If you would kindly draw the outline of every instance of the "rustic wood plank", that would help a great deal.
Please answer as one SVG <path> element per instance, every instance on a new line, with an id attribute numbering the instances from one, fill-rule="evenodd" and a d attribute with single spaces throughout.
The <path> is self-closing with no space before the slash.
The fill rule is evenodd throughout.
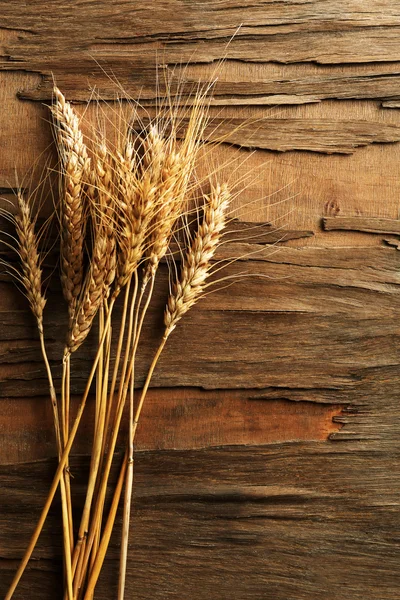
<path id="1" fill-rule="evenodd" d="M 396 1 L 390 10 L 382 11 L 380 0 L 371 0 L 366 8 L 357 2 L 348 3 L 344 12 L 339 1 L 286 2 L 282 7 L 274 2 L 226 2 L 222 4 L 211 0 L 200 5 L 173 0 L 161 5 L 157 4 L 148 12 L 146 2 L 129 2 L 121 0 L 115 3 L 112 10 L 106 5 L 81 3 L 76 0 L 70 4 L 58 3 L 56 16 L 53 9 L 45 4 L 41 8 L 42 19 L 37 19 L 37 5 L 28 3 L 22 7 L 18 1 L 2 2 L 2 26 L 7 35 L 1 67 L 12 70 L 19 68 L 36 72 L 62 74 L 64 87 L 68 88 L 66 79 L 80 81 L 77 88 L 85 88 L 88 72 L 99 74 L 102 70 L 93 66 L 92 55 L 103 65 L 110 61 L 117 76 L 125 69 L 127 56 L 134 70 L 154 64 L 156 51 L 164 64 L 186 61 L 209 62 L 218 59 L 225 53 L 228 59 L 263 62 L 276 61 L 285 63 L 314 61 L 322 64 L 376 62 L 391 62 L 400 59 L 400 48 L 397 31 L 400 20 Z M 227 48 L 227 43 L 235 32 L 235 36 Z M 185 16 L 184 20 L 176 17 L 181 14 Z M 65 64 L 66 54 L 70 60 Z"/>
<path id="2" fill-rule="evenodd" d="M 400 553 L 397 541 L 399 470 L 392 467 L 399 464 L 399 443 L 392 443 L 390 455 L 382 450 L 382 445 L 370 444 L 368 449 L 355 442 L 342 444 L 294 443 L 255 447 L 192 451 L 137 452 L 135 462 L 136 481 L 127 590 L 143 599 L 181 598 L 189 594 L 198 600 L 235 598 L 282 600 L 316 598 L 323 591 L 324 597 L 331 600 L 343 597 L 343 589 L 354 600 L 394 600 L 400 583 L 397 567 Z M 52 461 L 1 467 L 2 501 L 0 549 L 0 589 L 3 593 L 13 573 L 15 559 L 21 556 L 44 497 L 55 465 Z M 53 560 L 61 555 L 57 525 L 58 506 L 56 506 L 42 536 L 31 568 L 25 575 L 16 598 L 25 598 L 29 588 L 29 599 L 55 597 L 41 590 L 41 581 L 49 579 L 55 583 L 51 573 L 57 564 Z M 97 598 L 109 598 L 116 584 L 116 562 L 119 549 L 119 525 L 111 543 L 107 566 Z M 86 460 L 72 458 L 73 490 L 77 501 L 82 497 Z"/>
<path id="3" fill-rule="evenodd" d="M 328 231 L 338 230 L 353 231 L 361 231 L 373 233 L 388 234 L 400 234 L 400 220 L 369 217 L 339 216 L 334 217 L 324 217 L 323 219 L 324 229 Z"/>
<path id="4" fill-rule="evenodd" d="M 245 263 L 247 272 L 266 277 L 243 280 L 235 285 L 235 295 L 227 288 L 199 303 L 182 323 L 169 341 L 153 379 L 153 387 L 178 387 L 182 385 L 211 389 L 242 388 L 259 389 L 254 398 L 288 400 L 350 406 L 347 426 L 333 435 L 339 438 L 381 439 L 390 434 L 392 421 L 396 414 L 400 363 L 400 331 L 396 324 L 400 308 L 399 283 L 399 253 L 393 248 L 282 248 L 278 251 L 261 245 L 258 257 Z M 35 327 L 27 309 L 1 312 L 3 340 L 0 344 L 0 397 L 22 398 L 47 395 L 47 386 L 35 336 Z M 141 385 L 159 338 L 160 322 L 167 285 L 166 271 L 162 269 L 160 283 L 144 331 L 146 342 L 139 353 L 136 372 L 137 387 Z M 64 321 L 57 299 L 52 311 L 50 302 L 46 325 L 48 350 L 59 386 Z M 95 350 L 94 334 L 73 360 L 72 390 L 75 394 L 82 391 Z M 230 266 L 230 274 L 243 272 L 243 263 Z M 213 331 L 212 348 L 208 337 Z M 226 258 L 231 255 L 225 246 Z M 370 427 L 377 420 L 379 427 Z"/>
<path id="5" fill-rule="evenodd" d="M 345 64 L 325 66 L 310 63 L 282 64 L 270 62 L 261 64 L 241 63 L 234 61 L 226 61 L 216 72 L 213 66 L 193 64 L 169 66 L 165 65 L 162 69 L 161 74 L 154 69 L 140 69 L 138 80 L 130 77 L 125 71 L 121 64 L 118 69 L 118 82 L 114 81 L 107 69 L 114 70 L 117 58 L 113 56 L 112 62 L 113 66 L 105 67 L 105 72 L 96 73 L 95 80 L 96 88 L 102 99 L 111 101 L 115 99 L 117 93 L 139 98 L 144 106 L 153 106 L 156 99 L 166 93 L 165 78 L 168 82 L 168 91 L 173 96 L 179 93 L 183 95 L 182 102 L 189 102 L 187 95 L 193 91 L 199 81 L 205 83 L 217 76 L 217 80 L 213 88 L 213 96 L 210 102 L 212 106 L 270 106 L 315 103 L 328 99 L 380 99 L 383 107 L 394 108 L 399 104 L 399 67 L 397 63 Z M 42 75 L 41 81 L 27 82 L 17 92 L 19 98 L 37 101 L 48 101 L 52 98 L 53 78 L 47 75 Z M 79 88 L 79 82 L 76 78 L 68 77 L 68 73 L 60 72 L 57 77 L 57 81 L 67 93 L 70 101 L 83 102 L 89 100 L 90 94 L 86 80 Z M 94 62 L 91 68 L 98 69 Z M 158 89 L 154 83 L 158 79 Z"/>
<path id="6" fill-rule="evenodd" d="M 282 152 L 293 150 L 303 150 L 327 153 L 351 154 L 358 147 L 374 143 L 398 142 L 400 138 L 400 126 L 368 121 L 352 121 L 344 120 L 340 122 L 326 119 L 315 119 L 307 120 L 284 117 L 276 119 L 271 117 L 252 120 L 248 118 L 229 118 L 217 117 L 212 119 L 210 123 L 205 129 L 204 136 L 206 140 L 221 141 L 244 148 L 270 150 Z M 183 132 L 188 121 L 182 118 Z"/>
<path id="7" fill-rule="evenodd" d="M 111 6 L 101 2 L 18 3 L 2 1 L 0 32 L 0 144 L 4 149 L 0 169 L 1 194 L 12 198 L 15 165 L 22 176 L 51 141 L 47 110 L 40 102 L 51 99 L 52 72 L 70 100 L 87 101 L 94 83 L 106 100 L 127 93 L 151 107 L 157 95 L 155 62 L 161 78 L 176 69 L 184 95 L 216 73 L 219 79 L 212 104 L 240 124 L 260 119 L 276 128 L 260 133 L 251 128 L 235 142 L 251 148 L 255 135 L 269 148 L 280 142 L 316 152 L 352 151 L 355 144 L 368 145 L 351 155 L 325 155 L 314 152 L 248 152 L 224 145 L 218 149 L 218 160 L 226 160 L 228 177 L 235 181 L 250 173 L 250 185 L 235 203 L 236 214 L 245 220 L 268 220 L 292 232 L 282 240 L 281 233 L 265 226 L 254 240 L 242 240 L 219 255 L 223 259 L 257 250 L 257 254 L 231 267 L 231 274 L 246 270 L 263 278 L 244 280 L 203 300 L 181 325 L 162 358 L 142 421 L 138 448 L 182 448 L 186 451 L 136 453 L 137 491 L 129 570 L 129 596 L 157 599 L 171 598 L 279 600 L 315 598 L 363 600 L 394 600 L 398 597 L 399 443 L 399 241 L 386 237 L 393 247 L 382 248 L 382 235 L 397 235 L 397 231 L 331 229 L 329 234 L 320 229 L 321 216 L 345 215 L 379 219 L 371 227 L 384 226 L 398 218 L 400 146 L 387 143 L 398 131 L 400 2 L 330 0 L 305 2 L 179 1 L 155 2 L 150 11 L 143 1 L 119 0 Z M 54 454 L 44 372 L 39 357 L 35 328 L 24 300 L 4 279 L 0 283 L 0 424 L 3 456 L 22 461 L 36 448 L 38 458 Z M 54 462 L 0 468 L 2 491 L 0 518 L 0 594 L 11 579 L 54 470 Z M 55 598 L 61 578 L 60 549 L 53 519 L 16 598 Z M 146 331 L 150 344 L 141 355 L 137 383 L 139 387 L 157 340 L 167 280 L 164 267 Z M 53 306 L 47 314 L 47 334 L 53 367 L 59 368 L 64 322 Z M 99 598 L 114 597 L 118 537 L 114 539 Z M 94 337 L 76 358 L 75 393 L 81 392 L 94 346 Z M 82 496 L 86 459 L 73 458 L 75 494 Z M 187 449 L 216 444 L 250 444 L 250 448 Z M 58 308 L 61 304 L 57 283 L 49 287 Z M 90 439 L 82 439 L 74 451 L 86 453 Z M 90 405 L 81 435 L 90 432 Z M 227 62 L 216 69 L 215 62 L 226 52 Z M 299 248 L 270 248 L 281 241 Z M 227 48 L 227 43 L 239 23 L 243 25 Z M 120 91 L 110 75 L 115 74 L 125 91 Z M 375 99 L 393 111 L 382 111 Z"/>
<path id="8" fill-rule="evenodd" d="M 395 175 L 400 157 L 400 146 L 373 144 L 368 151 L 361 148 L 351 156 L 296 152 L 277 155 L 273 153 L 259 152 L 253 155 L 226 145 L 219 147 L 215 159 L 220 165 L 225 164 L 221 177 L 242 179 L 248 184 L 235 202 L 235 214 L 243 220 L 271 220 L 275 227 L 296 230 L 313 230 L 317 234 L 311 244 L 332 246 L 351 243 L 360 246 L 380 244 L 379 238 L 360 233 L 332 232 L 329 236 L 321 235 L 320 226 L 321 216 L 338 213 L 393 218 L 398 217 L 398 199 L 400 195 L 400 181 Z M 51 129 L 46 123 L 48 116 L 47 108 L 41 105 L 17 100 L 15 94 L 28 81 L 36 81 L 37 77 L 20 73 L 2 73 L 1 78 L 0 93 L 4 102 L 0 117 L 0 141 L 7 151 L 2 158 L 0 169 L 0 185 L 6 189 L 15 185 L 15 167 L 21 181 L 28 172 L 51 141 Z M 394 111 L 382 111 L 371 103 L 363 104 L 361 115 L 357 104 L 346 101 L 342 104 L 326 101 L 321 104 L 297 107 L 285 115 L 310 123 L 315 119 L 342 120 L 345 113 L 350 120 L 381 121 L 398 126 Z M 261 118 L 261 114 L 248 114 L 250 119 Z M 7 199 L 12 200 L 12 195 L 8 194 Z M 41 158 L 39 167 L 44 164 Z M 373 189 L 374 195 L 368 194 Z"/>
<path id="9" fill-rule="evenodd" d="M 308 441 L 315 440 L 324 440 L 341 429 L 343 425 L 340 419 L 348 416 L 343 411 L 344 405 L 335 405 L 268 398 L 256 390 L 217 390 L 209 391 L 196 388 L 182 388 L 168 389 L 151 389 L 139 425 L 136 444 L 137 450 L 170 449 L 189 449 L 231 445 L 258 445 L 296 440 Z M 55 442 L 51 408 L 48 397 L 9 399 L 3 398 L 0 403 L 0 464 L 38 460 L 55 456 Z M 94 416 L 94 400 L 90 399 L 73 452 L 81 455 L 90 453 L 92 444 Z M 127 435 L 128 425 L 127 409 L 121 427 L 122 435 Z M 76 413 L 79 397 L 72 399 L 72 414 Z"/>
<path id="10" fill-rule="evenodd" d="M 225 274 L 253 274 L 254 278 L 247 277 L 235 284 L 235 294 L 229 288 L 211 295 L 191 311 L 171 338 L 153 380 L 155 387 L 180 386 L 183 379 L 186 385 L 211 388 L 284 386 L 346 389 L 354 385 L 354 372 L 362 373 L 369 369 L 398 364 L 398 332 L 393 327 L 393 319 L 399 309 L 399 256 L 396 250 L 388 247 L 361 249 L 282 248 L 277 250 L 260 246 L 257 259 L 232 265 Z M 2 313 L 2 336 L 4 341 L 0 343 L 0 396 L 44 395 L 44 373 L 37 350 L 35 328 L 29 309 L 21 311 L 9 310 Z M 163 269 L 144 331 L 146 343 L 141 350 L 137 366 L 137 385 L 141 384 L 159 338 L 162 312 L 166 297 L 167 275 Z M 48 305 L 46 329 L 49 354 L 53 362 L 58 382 L 66 318 L 59 310 L 60 301 L 57 293 Z M 81 392 L 94 350 L 95 331 L 90 339 L 74 360 L 73 391 Z M 382 351 L 378 355 L 371 340 L 383 340 L 389 335 L 390 345 L 381 343 Z M 210 354 L 209 340 L 202 332 L 215 331 L 213 350 Z M 225 246 L 226 258 L 238 255 Z M 193 353 L 193 339 L 197 343 Z"/>

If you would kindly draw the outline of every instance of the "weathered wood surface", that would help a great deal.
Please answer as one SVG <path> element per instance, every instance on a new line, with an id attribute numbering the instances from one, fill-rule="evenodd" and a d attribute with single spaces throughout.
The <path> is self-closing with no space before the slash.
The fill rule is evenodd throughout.
<path id="1" fill-rule="evenodd" d="M 217 78 L 210 109 L 215 123 L 236 147 L 223 143 L 216 154 L 229 181 L 245 181 L 248 185 L 235 202 L 235 213 L 241 220 L 270 221 L 274 226 L 257 229 L 257 236 L 226 247 L 219 258 L 256 253 L 230 267 L 230 274 L 246 271 L 255 275 L 205 298 L 180 324 L 159 364 L 137 437 L 136 494 L 128 584 L 129 597 L 260 600 L 397 600 L 399 587 L 399 408 L 400 370 L 399 239 L 400 157 L 398 109 L 400 105 L 400 4 L 399 0 L 250 2 L 205 0 L 201 2 L 131 0 L 53 3 L 0 0 L 0 194 L 12 201 L 16 166 L 20 180 L 52 141 L 48 109 L 54 77 L 67 96 L 91 120 L 97 109 L 86 105 L 94 85 L 104 100 L 104 120 L 113 116 L 115 96 L 139 99 L 151 112 L 167 78 L 171 95 L 183 92 L 182 102 L 197 83 Z M 51 457 L 55 454 L 45 375 L 38 351 L 37 335 L 24 299 L 4 276 L 0 281 L 0 524 L 0 596 L 13 576 L 54 471 L 54 462 L 7 464 Z M 55 599 L 60 581 L 60 548 L 54 509 L 31 567 L 23 579 L 16 598 Z M 52 364 L 58 374 L 65 326 L 58 284 L 51 283 L 46 332 Z M 160 318 L 168 283 L 164 267 L 145 333 L 149 341 L 140 356 L 136 382 L 140 386 L 159 337 Z M 117 546 L 116 536 L 97 598 L 115 597 Z M 81 392 L 94 350 L 92 341 L 75 358 L 74 393 Z M 90 402 L 75 453 L 90 451 L 92 423 Z M 75 493 L 81 494 L 87 458 L 73 457 Z M 249 226 L 237 224 L 237 237 L 246 238 Z"/>
<path id="2" fill-rule="evenodd" d="M 199 303 L 180 324 L 175 334 L 171 336 L 153 380 L 153 386 L 179 386 L 183 380 L 185 385 L 213 388 L 280 387 L 284 380 L 284 387 L 310 389 L 310 400 L 321 389 L 333 389 L 351 399 L 352 390 L 356 390 L 364 379 L 363 373 L 397 363 L 398 330 L 393 321 L 399 310 L 400 255 L 394 248 L 388 247 L 366 249 L 281 248 L 261 246 L 253 260 L 240 261 L 229 267 L 223 275 L 237 275 L 239 280 L 231 287 L 215 292 Z M 0 345 L 0 397 L 15 397 L 35 394 L 42 395 L 45 375 L 37 345 L 35 326 L 28 309 L 17 311 L 14 306 L 2 312 L 2 341 Z M 159 341 L 163 310 L 167 296 L 167 272 L 160 274 L 157 296 L 152 304 L 143 334 L 146 341 L 139 354 L 136 371 L 137 385 L 142 384 L 153 353 Z M 49 356 L 54 363 L 57 382 L 60 372 L 67 316 L 60 311 L 61 298 L 56 295 L 48 305 L 45 327 Z M 82 391 L 95 351 L 95 343 L 89 341 L 74 358 L 72 389 L 75 393 Z M 223 246 L 226 259 L 255 252 L 254 244 Z M 370 341 L 389 334 L 391 342 L 377 353 L 376 346 Z M 210 356 L 209 331 L 213 331 L 213 350 Z M 6 297 L 9 284 L 2 283 Z"/>
<path id="3" fill-rule="evenodd" d="M 339 216 L 335 217 L 325 217 L 323 220 L 324 229 L 328 231 L 336 230 L 357 231 L 384 234 L 400 234 L 400 220 L 390 219 L 383 219 L 363 217 L 343 216 Z"/>
<path id="4" fill-rule="evenodd" d="M 359 233 L 355 235 L 339 231 L 321 235 L 320 223 L 321 217 L 342 214 L 397 219 L 400 193 L 400 179 L 396 176 L 400 154 L 400 144 L 384 144 L 373 144 L 366 148 L 359 148 L 352 156 L 323 155 L 312 152 L 288 152 L 282 155 L 263 151 L 250 154 L 224 145 L 218 149 L 217 155 L 226 166 L 221 175 L 231 178 L 233 171 L 235 180 L 245 181 L 248 185 L 235 203 L 236 215 L 245 220 L 272 221 L 275 227 L 296 230 L 312 230 L 316 233 L 312 245 L 376 245 L 380 243 L 377 237 Z M 47 122 L 49 117 L 48 108 L 39 104 L 19 101 L 16 97 L 17 90 L 27 82 L 38 78 L 18 73 L 0 73 L 0 80 L 5 83 L 0 88 L 0 98 L 3 109 L 0 113 L 0 146 L 8 150 L 2 153 L 0 173 L 0 185 L 3 195 L 9 200 L 14 199 L 9 189 L 15 186 L 15 167 L 21 181 L 38 157 L 51 143 L 51 129 Z M 398 126 L 396 111 L 383 111 L 370 103 L 364 104 L 357 110 L 357 103 L 335 103 L 327 101 L 316 105 L 302 106 L 279 112 L 284 125 L 286 116 L 298 119 L 330 119 L 337 122 L 339 132 L 343 118 L 368 122 L 382 122 Z M 311 129 L 308 137 L 310 146 L 316 144 Z M 248 115 L 250 119 L 266 117 L 260 113 Z"/>
<path id="5" fill-rule="evenodd" d="M 368 145 L 372 143 L 381 143 L 396 142 L 400 140 L 400 126 L 362 121 L 342 121 L 338 127 L 337 120 L 321 119 L 307 119 L 262 117 L 253 119 L 239 118 L 213 117 L 204 132 L 204 139 L 229 144 L 243 148 L 270 150 L 281 152 L 286 152 L 292 150 L 305 150 L 324 153 L 352 154 L 359 147 Z M 187 130 L 188 119 L 182 118 L 180 122 L 183 132 Z"/>
<path id="6" fill-rule="evenodd" d="M 260 393 L 260 390 L 208 390 L 181 387 L 177 388 L 151 388 L 140 422 L 136 444 L 137 450 L 170 449 L 187 449 L 217 447 L 228 445 L 236 446 L 269 444 L 290 441 L 323 441 L 340 431 L 349 414 L 344 404 L 315 403 L 299 400 L 285 399 L 283 394 L 273 396 L 270 390 Z M 47 397 L 20 398 L 17 403 L 14 398 L 4 399 L 0 402 L 0 421 L 3 425 L 0 431 L 1 465 L 43 459 L 54 454 L 55 441 L 50 404 Z M 85 413 L 74 448 L 74 454 L 82 455 L 90 453 L 93 435 L 93 401 L 89 399 L 89 405 Z M 122 421 L 121 431 L 126 435 L 128 423 L 127 413 Z M 72 414 L 77 410 L 79 398 L 72 398 Z"/>
<path id="7" fill-rule="evenodd" d="M 388 448 L 379 444 L 352 444 L 291 443 L 265 447 L 229 448 L 199 451 L 138 452 L 135 461 L 136 482 L 128 579 L 132 595 L 137 594 L 142 600 L 191 597 L 197 600 L 237 598 L 245 600 L 300 600 L 314 598 L 364 600 L 391 600 L 397 597 L 400 581 L 398 566 L 400 555 L 397 532 L 400 513 L 397 491 L 399 487 L 399 440 Z M 3 490 L 0 551 L 5 560 L 0 561 L 0 592 L 4 591 L 32 527 L 32 516 L 38 514 L 47 489 L 46 483 L 55 466 L 53 462 L 40 462 L 12 467 L 0 467 Z M 42 585 L 50 591 L 57 589 L 54 556 L 60 557 L 61 549 L 57 542 L 56 506 L 35 553 L 35 559 L 15 598 L 44 599 Z M 119 528 L 112 541 L 106 570 L 96 598 L 107 599 L 116 592 L 115 566 L 118 556 Z M 74 459 L 72 469 L 78 474 L 72 483 L 79 494 L 83 481 L 81 460 Z M 14 535 L 17 522 L 19 535 Z"/>
<path id="8" fill-rule="evenodd" d="M 400 21 L 399 1 L 382 4 L 381 0 L 370 0 L 365 4 L 335 0 L 279 3 L 268 1 L 258 2 L 215 2 L 190 3 L 174 0 L 164 3 L 154 3 L 150 11 L 147 2 L 121 0 L 110 6 L 102 3 L 58 2 L 56 7 L 33 1 L 22 6 L 17 0 L 3 1 L 1 7 L 4 38 L 1 66 L 5 71 L 21 69 L 45 75 L 43 82 L 33 94 L 35 98 L 48 99 L 51 88 L 51 72 L 59 76 L 64 88 L 73 89 L 77 99 L 87 87 L 87 74 L 93 75 L 102 92 L 115 97 L 115 87 L 101 70 L 102 65 L 112 64 L 114 74 L 137 95 L 154 97 L 153 82 L 156 50 L 158 62 L 165 65 L 182 62 L 212 62 L 223 56 L 230 60 L 291 63 L 311 62 L 323 64 L 383 62 L 383 74 L 388 73 L 385 63 L 400 60 L 400 45 L 397 34 Z M 386 97 L 387 91 L 380 88 L 374 97 Z M 398 89 L 391 87 L 388 96 L 399 96 Z M 130 75 L 141 70 L 140 82 Z M 360 84 L 369 87 L 368 73 Z M 37 19 L 38 6 L 42 17 Z M 376 77 L 372 67 L 370 77 Z M 235 38 L 226 46 L 233 34 Z M 96 66 L 93 57 L 101 64 Z"/>

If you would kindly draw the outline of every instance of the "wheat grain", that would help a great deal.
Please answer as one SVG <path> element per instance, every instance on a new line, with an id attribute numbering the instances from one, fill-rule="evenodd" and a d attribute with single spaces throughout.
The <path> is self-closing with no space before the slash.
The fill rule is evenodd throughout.
<path id="1" fill-rule="evenodd" d="M 194 238 L 190 248 L 182 262 L 180 278 L 174 285 L 172 292 L 169 296 L 164 315 L 164 322 L 166 329 L 165 335 L 168 336 L 185 313 L 197 302 L 203 291 L 205 282 L 210 273 L 211 261 L 219 244 L 221 233 L 225 226 L 226 220 L 226 213 L 230 200 L 230 193 L 226 184 L 221 185 L 217 184 L 205 199 L 205 203 L 203 219 Z"/>

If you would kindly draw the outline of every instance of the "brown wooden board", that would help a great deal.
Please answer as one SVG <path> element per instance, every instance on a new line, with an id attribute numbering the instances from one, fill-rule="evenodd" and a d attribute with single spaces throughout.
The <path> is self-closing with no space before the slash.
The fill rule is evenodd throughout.
<path id="1" fill-rule="evenodd" d="M 238 598 L 245 600 L 277 600 L 317 598 L 363 600 L 391 600 L 397 596 L 400 583 L 398 565 L 400 554 L 398 539 L 399 508 L 397 491 L 399 484 L 399 441 L 388 447 L 377 443 L 298 443 L 188 451 L 138 452 L 135 461 L 136 481 L 127 594 L 144 599 L 182 598 L 189 595 L 196 600 Z M 32 529 L 32 519 L 40 510 L 54 463 L 45 461 L 10 467 L 0 467 L 3 490 L 0 549 L 3 558 L 0 562 L 0 591 L 3 592 Z M 57 508 L 55 506 L 31 565 L 15 598 L 50 598 L 52 591 L 59 589 L 60 569 L 55 572 L 61 553 L 57 534 Z M 96 598 L 105 599 L 116 592 L 115 578 L 120 532 L 118 526 L 112 541 L 106 568 Z M 81 473 L 86 460 L 74 459 L 72 466 L 73 472 Z M 80 491 L 85 478 L 79 474 L 73 482 L 74 490 Z M 17 522 L 19 535 L 14 535 Z"/>

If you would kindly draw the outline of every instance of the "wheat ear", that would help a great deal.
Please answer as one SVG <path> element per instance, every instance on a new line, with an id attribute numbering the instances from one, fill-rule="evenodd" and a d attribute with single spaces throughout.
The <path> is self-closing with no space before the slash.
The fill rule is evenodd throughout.
<path id="1" fill-rule="evenodd" d="M 76 351 L 85 340 L 92 326 L 95 316 L 108 292 L 106 283 L 107 245 L 107 237 L 104 225 L 101 222 L 101 218 L 97 218 L 94 234 L 92 255 L 90 265 L 76 309 L 71 328 L 68 333 L 66 351 L 67 355 Z"/>
<path id="2" fill-rule="evenodd" d="M 70 320 L 73 318 L 78 298 L 82 288 L 84 277 L 84 254 L 85 222 L 84 181 L 89 170 L 90 161 L 80 128 L 80 123 L 78 117 L 59 89 L 55 86 L 54 91 L 55 101 L 52 108 L 57 137 L 57 142 L 64 180 L 64 187 L 61 202 L 61 280 L 64 296 L 68 304 Z"/>
<path id="3" fill-rule="evenodd" d="M 202 145 L 201 139 L 208 119 L 206 107 L 206 96 L 200 92 L 196 97 L 191 111 L 188 125 L 182 142 L 179 147 L 176 141 L 179 124 L 179 120 L 177 115 L 172 116 L 171 129 L 165 149 L 165 155 L 160 176 L 158 210 L 153 220 L 147 254 L 147 262 L 144 274 L 143 285 L 155 275 L 160 261 L 167 252 L 175 224 L 180 216 L 186 212 L 186 206 L 188 199 L 189 186 L 195 167 L 199 150 Z M 150 135 L 146 138 L 144 146 L 147 154 L 152 157 L 151 146 L 152 138 Z"/>
<path id="4" fill-rule="evenodd" d="M 118 238 L 119 246 L 115 295 L 125 286 L 140 262 L 147 242 L 149 225 L 156 209 L 155 205 L 157 196 L 157 178 L 154 169 L 147 169 L 142 178 L 138 176 L 135 160 L 133 144 L 128 139 L 122 152 L 118 153 L 119 188 L 117 197 L 118 207 Z M 163 151 L 161 141 L 153 149 L 155 155 L 161 155 Z M 162 161 L 161 156 L 157 157 L 157 162 Z"/>
<path id="5" fill-rule="evenodd" d="M 159 180 L 155 183 L 157 195 L 156 210 L 151 222 L 146 256 L 147 260 L 144 272 L 143 285 L 151 278 L 155 276 L 159 263 L 167 252 L 174 226 L 180 215 L 185 212 L 186 193 L 190 177 L 192 173 L 194 164 L 194 154 L 187 154 L 177 149 L 175 141 L 172 136 L 168 141 L 168 147 L 165 151 L 165 156 L 159 176 Z M 151 138 L 144 140 L 147 146 L 151 143 Z M 153 171 L 151 163 L 147 171 Z M 147 170 L 143 176 L 146 177 Z"/>
<path id="6" fill-rule="evenodd" d="M 180 278 L 174 283 L 172 292 L 169 297 L 164 315 L 164 321 L 167 337 L 171 333 L 182 316 L 196 303 L 203 291 L 206 280 L 210 273 L 211 261 L 219 244 L 221 233 L 226 223 L 226 213 L 230 200 L 230 193 L 226 184 L 221 185 L 217 184 L 212 190 L 209 196 L 206 195 L 203 219 L 194 238 L 190 248 L 182 262 Z"/>
<path id="7" fill-rule="evenodd" d="M 22 269 L 22 280 L 31 309 L 36 319 L 40 333 L 43 333 L 43 312 L 46 302 L 46 300 L 42 292 L 42 272 L 37 239 L 35 232 L 35 221 L 31 216 L 30 208 L 20 192 L 17 196 L 18 206 L 18 213 L 15 218 L 18 243 L 18 251 L 20 256 Z"/>
<path id="8" fill-rule="evenodd" d="M 106 239 L 107 248 L 106 252 L 105 273 L 105 287 L 107 296 L 116 275 L 116 263 L 117 259 L 116 252 L 115 201 L 115 173 L 114 160 L 107 148 L 104 140 L 98 145 L 94 162 L 96 167 L 92 172 L 92 178 L 94 175 L 95 185 L 91 185 L 92 194 L 97 190 L 97 209 L 95 201 L 94 210 L 98 211 L 98 215 L 102 222 Z"/>

